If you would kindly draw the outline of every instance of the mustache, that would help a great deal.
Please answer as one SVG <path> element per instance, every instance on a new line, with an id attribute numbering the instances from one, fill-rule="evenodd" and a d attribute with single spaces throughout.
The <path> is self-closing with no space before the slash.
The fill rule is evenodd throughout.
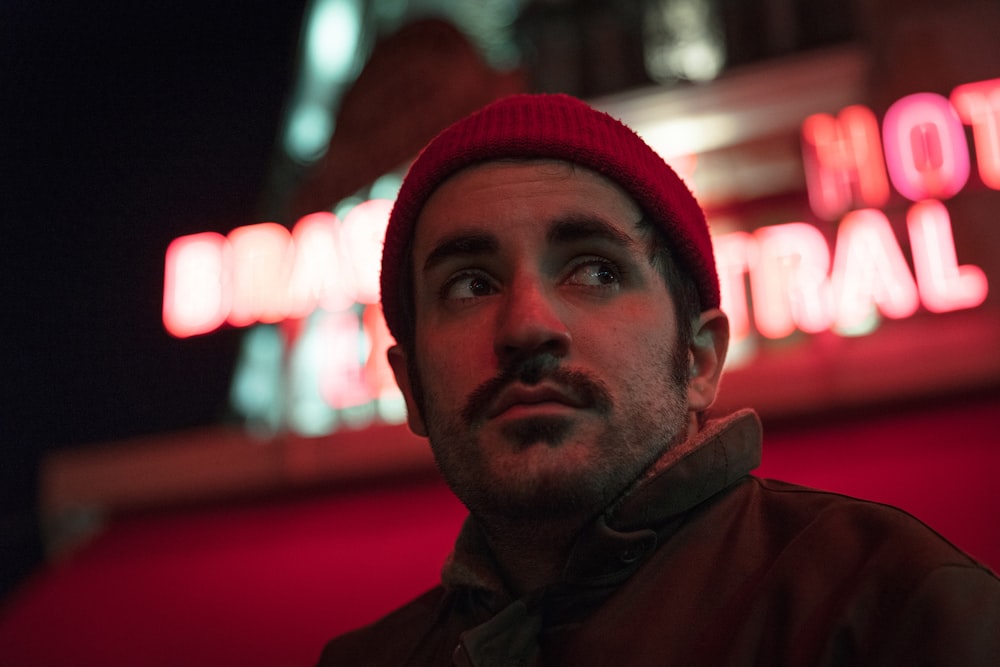
<path id="1" fill-rule="evenodd" d="M 484 382 L 471 392 L 460 414 L 466 423 L 473 423 L 486 413 L 490 406 L 509 385 L 520 383 L 531 386 L 547 380 L 573 393 L 588 407 L 604 415 L 610 412 L 612 404 L 610 392 L 604 383 L 586 373 L 562 368 L 559 359 L 551 355 L 539 355 L 519 360 L 502 369 L 498 375 Z"/>

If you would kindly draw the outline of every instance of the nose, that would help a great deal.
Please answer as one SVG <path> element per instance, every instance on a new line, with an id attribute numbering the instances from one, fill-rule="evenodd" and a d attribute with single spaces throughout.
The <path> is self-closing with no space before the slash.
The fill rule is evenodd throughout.
<path id="1" fill-rule="evenodd" d="M 523 358 L 545 353 L 563 358 L 569 351 L 571 336 L 553 296 L 541 286 L 531 281 L 521 281 L 510 287 L 504 297 L 504 303 L 500 311 L 494 343 L 495 352 L 501 367 Z"/>

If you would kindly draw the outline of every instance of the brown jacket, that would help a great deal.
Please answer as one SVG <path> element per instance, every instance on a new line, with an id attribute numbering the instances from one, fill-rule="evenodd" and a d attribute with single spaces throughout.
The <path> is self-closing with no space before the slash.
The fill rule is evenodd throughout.
<path id="1" fill-rule="evenodd" d="M 712 423 L 699 436 L 699 446 L 600 517 L 578 538 L 560 581 L 522 599 L 512 600 L 501 583 L 473 518 L 468 519 L 442 575 L 442 584 L 376 623 L 329 642 L 319 666 L 366 666 L 449 665 L 484 667 L 544 665 L 637 667 L 671 665 L 1000 665 L 1000 579 L 917 520 L 898 509 L 748 475 L 759 464 L 761 433 L 757 416 L 747 411 Z"/>

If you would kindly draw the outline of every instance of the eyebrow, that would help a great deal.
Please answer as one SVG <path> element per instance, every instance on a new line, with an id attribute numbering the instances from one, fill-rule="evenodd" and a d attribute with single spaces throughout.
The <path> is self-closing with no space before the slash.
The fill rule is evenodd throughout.
<path id="1" fill-rule="evenodd" d="M 428 255 L 424 263 L 424 272 L 431 269 L 452 257 L 460 256 L 481 255 L 496 252 L 499 248 L 499 241 L 494 235 L 485 233 L 468 233 L 458 232 L 439 241 Z"/>
<path id="2" fill-rule="evenodd" d="M 635 248 L 639 245 L 636 240 L 624 233 L 602 218 L 588 215 L 569 215 L 552 221 L 546 234 L 546 242 L 553 245 L 565 245 L 581 241 L 597 239 L 607 241 L 626 248 Z M 428 271 L 453 257 L 483 255 L 498 252 L 500 247 L 499 239 L 494 234 L 479 232 L 465 232 L 459 231 L 440 240 L 429 253 L 423 265 L 423 270 Z"/>
<path id="3" fill-rule="evenodd" d="M 556 220 L 551 224 L 547 233 L 547 242 L 554 245 L 594 239 L 605 240 L 627 248 L 636 248 L 638 244 L 636 240 L 631 237 L 600 217 L 585 215 L 570 215 Z"/>

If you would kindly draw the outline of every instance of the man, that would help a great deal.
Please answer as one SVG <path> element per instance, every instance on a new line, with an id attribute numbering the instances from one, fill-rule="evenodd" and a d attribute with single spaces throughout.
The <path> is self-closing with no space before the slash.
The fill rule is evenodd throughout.
<path id="1" fill-rule="evenodd" d="M 382 300 L 387 322 L 398 343 L 388 356 L 407 403 L 410 429 L 428 438 L 440 470 L 470 513 L 436 588 L 373 625 L 334 640 L 325 648 L 320 665 L 681 665 L 1000 664 L 1000 584 L 994 575 L 915 520 L 895 509 L 750 476 L 759 462 L 761 428 L 751 410 L 713 421 L 703 418 L 716 394 L 729 341 L 709 235 L 702 211 L 678 176 L 626 126 L 566 95 L 521 96 L 502 99 L 445 130 L 419 155 L 403 184 L 387 230 L 382 269 Z"/>

